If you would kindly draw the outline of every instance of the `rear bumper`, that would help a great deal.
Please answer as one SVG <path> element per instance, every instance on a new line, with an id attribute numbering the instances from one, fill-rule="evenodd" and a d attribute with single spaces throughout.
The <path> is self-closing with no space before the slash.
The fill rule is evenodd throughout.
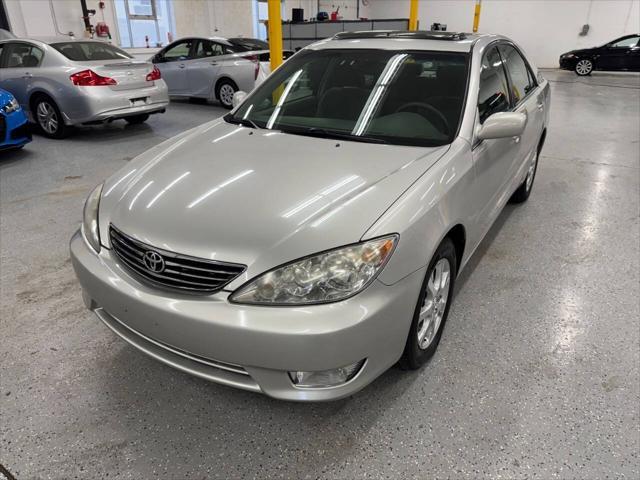
<path id="1" fill-rule="evenodd" d="M 85 303 L 109 328 L 138 349 L 170 366 L 208 380 L 288 400 L 309 401 L 333 400 L 348 396 L 363 388 L 397 361 L 402 354 L 424 272 L 420 270 L 392 287 L 375 282 L 362 293 L 348 300 L 334 304 L 299 307 L 258 307 L 229 304 L 226 291 L 211 296 L 197 297 L 162 291 L 141 283 L 130 275 L 106 247 L 97 255 L 89 248 L 79 232 L 75 234 L 70 246 L 73 265 L 83 289 Z M 365 364 L 353 379 L 342 385 L 326 388 L 297 388 L 290 379 L 287 371 L 317 371 L 338 368 L 364 360 Z"/>
<path id="2" fill-rule="evenodd" d="M 107 87 L 75 87 L 77 95 L 65 100 L 56 99 L 68 125 L 107 121 L 135 115 L 159 113 L 163 112 L 169 104 L 169 99 L 166 85 L 162 79 L 152 85 L 144 88 L 120 91 L 115 91 Z"/>

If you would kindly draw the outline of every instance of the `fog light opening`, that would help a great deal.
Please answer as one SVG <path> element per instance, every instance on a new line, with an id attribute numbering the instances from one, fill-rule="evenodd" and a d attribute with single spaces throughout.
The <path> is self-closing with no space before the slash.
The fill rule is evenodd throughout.
<path id="1" fill-rule="evenodd" d="M 288 373 L 294 385 L 299 388 L 326 388 L 338 386 L 346 383 L 355 377 L 360 371 L 366 360 L 364 359 L 353 364 L 334 369 L 321 371 L 289 371 Z"/>

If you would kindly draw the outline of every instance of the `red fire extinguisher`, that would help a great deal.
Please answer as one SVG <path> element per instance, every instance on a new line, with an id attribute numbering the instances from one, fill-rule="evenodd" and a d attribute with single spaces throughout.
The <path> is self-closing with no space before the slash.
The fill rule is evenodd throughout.
<path id="1" fill-rule="evenodd" d="M 109 26 L 104 22 L 98 22 L 95 28 L 95 32 L 98 37 L 107 37 L 110 39 L 112 38 L 110 33 Z"/>

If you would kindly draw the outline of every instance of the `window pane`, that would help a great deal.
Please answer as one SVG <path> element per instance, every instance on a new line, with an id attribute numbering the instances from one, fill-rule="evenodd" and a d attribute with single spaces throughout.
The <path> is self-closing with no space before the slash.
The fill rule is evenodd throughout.
<path id="1" fill-rule="evenodd" d="M 129 10 L 129 15 L 132 16 L 138 15 L 145 16 L 153 16 L 153 11 L 152 0 L 128 0 Z"/>
<path id="2" fill-rule="evenodd" d="M 106 43 L 98 42 L 62 42 L 50 45 L 68 58 L 73 61 L 94 61 L 103 60 L 132 59 L 130 55 L 118 48 Z"/>
<path id="3" fill-rule="evenodd" d="M 198 41 L 195 58 L 203 58 L 221 55 L 224 53 L 223 49 L 221 45 L 213 42 L 205 40 Z"/>
<path id="4" fill-rule="evenodd" d="M 496 48 L 492 48 L 485 56 L 482 63 L 480 78 L 480 86 L 478 104 L 480 119 L 481 124 L 491 115 L 498 112 L 508 111 L 510 107 L 509 100 L 507 81 L 501 57 L 500 57 Z"/>
<path id="5" fill-rule="evenodd" d="M 508 45 L 500 45 L 499 48 L 500 52 L 504 59 L 505 64 L 509 72 L 512 83 L 512 94 L 516 104 L 522 100 L 535 85 L 531 83 L 531 78 L 528 71 L 528 68 L 524 60 L 518 51 L 514 48 Z"/>
<path id="6" fill-rule="evenodd" d="M 6 68 L 27 68 L 39 66 L 43 56 L 43 52 L 39 49 L 28 44 L 14 43 L 6 46 L 7 51 L 6 54 Z"/>
<path id="7" fill-rule="evenodd" d="M 247 119 L 267 128 L 317 136 L 338 134 L 360 140 L 409 145 L 442 145 L 450 142 L 457 130 L 466 88 L 467 72 L 467 54 L 429 52 L 409 53 L 381 50 L 321 50 L 303 52 L 291 58 L 267 79 L 237 113 L 235 117 Z"/>
<path id="8" fill-rule="evenodd" d="M 240 51 L 265 50 L 269 50 L 269 45 L 268 43 L 258 39 L 246 38 L 231 38 L 227 40 L 235 47 L 236 51 L 242 52 Z"/>
<path id="9" fill-rule="evenodd" d="M 640 37 L 629 37 L 631 38 L 624 39 L 617 42 L 612 45 L 613 47 L 620 48 L 630 48 L 636 46 Z"/>
<path id="10" fill-rule="evenodd" d="M 172 25 L 171 4 L 170 0 L 160 0 L 155 2 L 156 8 L 156 17 L 160 35 L 159 42 L 164 45 L 170 43 L 169 32 L 176 32 Z"/>
<path id="11" fill-rule="evenodd" d="M 146 39 L 148 36 L 148 42 L 149 46 L 154 47 L 160 42 L 157 35 L 156 22 L 153 20 L 142 20 L 132 19 L 130 20 L 132 35 L 132 47 L 146 47 L 147 45 Z"/>
<path id="12" fill-rule="evenodd" d="M 120 40 L 120 45 L 125 48 L 129 48 L 132 47 L 131 39 L 129 33 L 129 25 L 124 0 L 115 0 L 115 7 L 118 25 L 118 29 Z"/>
<path id="13" fill-rule="evenodd" d="M 184 41 L 177 44 L 172 47 L 164 52 L 163 57 L 166 61 L 184 60 L 188 58 L 191 47 L 193 40 L 187 40 L 189 41 Z"/>

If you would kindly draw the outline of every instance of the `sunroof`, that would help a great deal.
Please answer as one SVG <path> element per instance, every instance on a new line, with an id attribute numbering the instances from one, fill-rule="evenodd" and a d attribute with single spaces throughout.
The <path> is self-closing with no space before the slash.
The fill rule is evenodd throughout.
<path id="1" fill-rule="evenodd" d="M 339 40 L 350 39 L 379 38 L 404 38 L 454 41 L 463 40 L 467 37 L 465 33 L 452 32 L 432 31 L 377 31 L 366 31 L 344 32 L 338 33 L 333 38 Z"/>

